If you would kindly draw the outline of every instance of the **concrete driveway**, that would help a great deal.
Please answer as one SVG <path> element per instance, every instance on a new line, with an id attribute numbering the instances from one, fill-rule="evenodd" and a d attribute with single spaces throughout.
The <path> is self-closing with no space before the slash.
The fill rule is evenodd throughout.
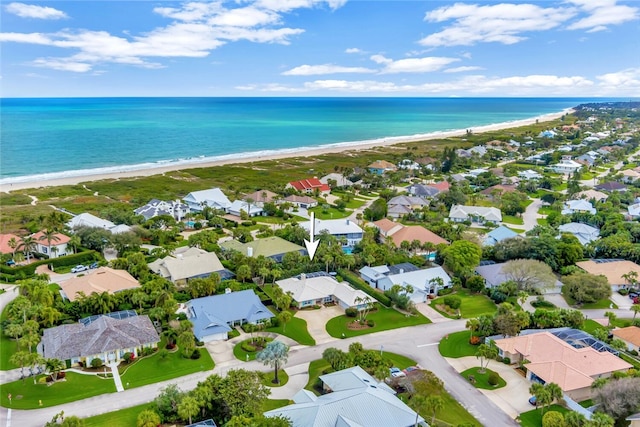
<path id="1" fill-rule="evenodd" d="M 534 409 L 528 402 L 528 398 L 530 397 L 529 390 L 531 383 L 522 376 L 511 366 L 495 361 L 490 361 L 488 369 L 495 371 L 507 382 L 506 386 L 495 390 L 490 390 L 478 389 L 490 399 L 507 414 L 514 419 L 521 413 Z M 445 358 L 459 373 L 467 369 L 479 366 L 479 360 L 474 357 L 464 357 L 456 359 Z"/>
<path id="2" fill-rule="evenodd" d="M 326 323 L 331 319 L 344 314 L 344 310 L 337 306 L 324 307 L 324 306 L 317 310 L 300 310 L 296 312 L 295 316 L 305 320 L 307 323 L 307 328 L 310 334 L 315 340 L 317 344 L 325 343 L 337 340 L 329 335 L 326 330 Z"/>

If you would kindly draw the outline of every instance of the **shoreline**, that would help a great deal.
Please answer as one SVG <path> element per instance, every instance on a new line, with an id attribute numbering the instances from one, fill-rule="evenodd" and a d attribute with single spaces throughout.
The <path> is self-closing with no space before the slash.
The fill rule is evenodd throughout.
<path id="1" fill-rule="evenodd" d="M 466 135 L 467 129 L 459 129 L 450 131 L 441 131 L 418 135 L 382 138 L 374 140 L 331 144 L 317 147 L 302 147 L 294 149 L 274 150 L 244 156 L 241 154 L 224 156 L 224 158 L 198 161 L 193 159 L 182 162 L 150 163 L 137 168 L 136 165 L 122 166 L 124 170 L 118 171 L 100 172 L 98 168 L 93 174 L 90 170 L 80 171 L 78 175 L 56 178 L 47 178 L 51 175 L 58 175 L 65 172 L 58 172 L 36 176 L 30 176 L 0 179 L 0 191 L 7 193 L 34 188 L 52 187 L 68 185 L 75 185 L 85 182 L 124 178 L 147 177 L 180 170 L 221 166 L 225 165 L 250 163 L 259 161 L 278 160 L 296 157 L 306 157 L 350 151 L 368 150 L 379 147 L 387 147 L 399 144 L 462 136 Z M 546 114 L 530 118 L 469 128 L 474 134 L 513 128 L 555 120 L 566 114 L 570 114 L 574 109 L 570 108 L 559 112 Z"/>

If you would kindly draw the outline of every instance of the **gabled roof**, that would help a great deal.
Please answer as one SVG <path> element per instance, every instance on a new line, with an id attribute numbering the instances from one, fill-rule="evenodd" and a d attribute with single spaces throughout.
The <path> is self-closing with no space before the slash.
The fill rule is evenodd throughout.
<path id="1" fill-rule="evenodd" d="M 110 294 L 121 291 L 140 287 L 139 282 L 125 270 L 119 270 L 108 267 L 101 267 L 83 276 L 74 277 L 60 283 L 61 289 L 70 301 L 74 301 L 79 297 L 79 293 L 83 292 L 87 297 L 93 293 L 100 293 L 107 292 Z"/>
<path id="2" fill-rule="evenodd" d="M 600 352 L 590 347 L 575 348 L 561 339 L 548 332 L 541 332 L 509 338 L 495 340 L 496 347 L 512 354 L 519 353 L 525 359 L 530 361 L 525 367 L 546 382 L 553 382 L 559 385 L 563 391 L 569 391 L 591 386 L 595 378 L 617 371 L 621 371 L 631 368 L 630 364 L 607 351 Z"/>
<path id="3" fill-rule="evenodd" d="M 378 169 L 395 171 L 398 168 L 394 164 L 385 160 L 378 160 L 368 165 L 368 168 L 373 169 Z"/>
<path id="4" fill-rule="evenodd" d="M 239 212 L 244 211 L 248 214 L 256 215 L 262 213 L 263 211 L 262 207 L 254 203 L 249 204 L 249 203 L 243 200 L 234 200 L 228 208 L 228 212 Z"/>
<path id="5" fill-rule="evenodd" d="M 502 221 L 502 216 L 501 212 L 498 208 L 492 207 L 467 206 L 461 205 L 452 205 L 449 216 L 450 218 L 459 219 L 466 219 L 470 216 L 478 216 L 483 218 L 489 221 Z"/>
<path id="6" fill-rule="evenodd" d="M 510 185 L 498 184 L 489 187 L 479 192 L 484 195 L 490 195 L 494 193 L 495 192 L 500 195 L 509 192 L 513 192 L 517 190 L 517 186 L 515 185 Z"/>
<path id="7" fill-rule="evenodd" d="M 393 233 L 389 233 L 395 228 L 399 230 L 403 225 L 395 222 L 387 218 L 384 218 L 377 221 L 373 222 L 373 225 L 377 227 L 383 234 L 391 235 Z"/>
<path id="8" fill-rule="evenodd" d="M 318 204 L 317 200 L 313 199 L 312 197 L 306 196 L 292 195 L 290 195 L 286 197 L 285 196 L 284 201 L 285 201 L 293 203 L 300 203 L 309 205 L 312 204 Z"/>
<path id="9" fill-rule="evenodd" d="M 447 181 L 443 181 L 435 183 L 429 184 L 427 185 L 431 187 L 432 187 L 440 191 L 440 192 L 444 192 L 449 191 L 451 184 Z"/>
<path id="10" fill-rule="evenodd" d="M 394 285 L 399 285 L 403 286 L 410 285 L 416 290 L 421 291 L 425 291 L 430 285 L 430 281 L 436 278 L 441 278 L 445 287 L 451 284 L 451 278 L 442 267 L 438 266 L 436 267 L 400 272 L 396 274 L 389 274 L 385 277 L 378 280 L 378 286 L 387 289 Z"/>
<path id="11" fill-rule="evenodd" d="M 600 230 L 594 227 L 581 223 L 569 223 L 559 226 L 560 233 L 568 233 L 574 235 L 579 241 L 583 245 L 587 244 L 598 239 Z"/>
<path id="12" fill-rule="evenodd" d="M 270 203 L 275 201 L 281 198 L 281 196 L 275 193 L 268 190 L 259 190 L 252 193 L 245 195 L 244 200 L 250 199 L 257 203 Z"/>
<path id="13" fill-rule="evenodd" d="M 302 180 L 289 182 L 289 185 L 299 191 L 304 191 L 313 190 L 317 189 L 322 192 L 325 191 L 330 191 L 329 185 L 323 183 L 317 178 L 310 178 L 308 179 L 304 179 Z"/>
<path id="14" fill-rule="evenodd" d="M 604 193 L 596 190 L 590 189 L 589 190 L 585 190 L 580 192 L 576 194 L 576 197 L 583 198 L 588 199 L 586 200 L 595 199 L 596 201 L 605 200 L 609 197 L 606 193 Z"/>
<path id="15" fill-rule="evenodd" d="M 258 297 L 251 289 L 189 300 L 186 304 L 189 319 L 194 325 L 194 335 L 199 339 L 214 334 L 230 331 L 229 322 L 245 321 L 253 323 L 274 317 L 267 307 L 264 306 Z"/>
<path id="16" fill-rule="evenodd" d="M 5 254 L 9 254 L 13 253 L 13 251 L 18 249 L 12 248 L 10 247 L 8 242 L 12 239 L 15 239 L 16 244 L 19 245 L 22 239 L 18 236 L 10 233 L 8 234 L 0 234 L 0 253 Z"/>
<path id="17" fill-rule="evenodd" d="M 403 241 L 411 242 L 417 239 L 421 244 L 430 243 L 435 245 L 442 244 L 449 244 L 449 242 L 441 237 L 422 226 L 416 225 L 412 226 L 404 226 L 400 229 L 392 234 L 391 238 L 396 247 L 400 247 Z"/>
<path id="18" fill-rule="evenodd" d="M 70 241 L 70 237 L 61 233 L 55 233 L 53 238 L 51 240 L 51 246 L 55 246 L 65 244 Z M 37 242 L 43 245 L 48 245 L 48 241 L 45 237 L 44 231 L 40 231 L 30 236 Z M 20 240 L 17 241 L 20 242 Z"/>
<path id="19" fill-rule="evenodd" d="M 319 180 L 323 183 L 327 185 L 329 180 L 335 180 L 338 187 L 350 186 L 355 184 L 343 175 L 338 173 L 331 173 L 329 174 L 324 176 Z"/>
<path id="20" fill-rule="evenodd" d="M 519 233 L 517 233 L 505 226 L 501 225 L 493 230 L 486 234 L 484 241 L 484 245 L 491 246 L 503 240 L 510 238 L 517 237 Z"/>
<path id="21" fill-rule="evenodd" d="M 201 190 L 192 192 L 185 196 L 183 200 L 196 204 L 205 205 L 212 207 L 218 207 L 226 209 L 231 203 L 230 201 L 220 188 L 210 188 L 212 189 Z"/>
<path id="22" fill-rule="evenodd" d="M 421 197 L 432 197 L 440 193 L 439 189 L 429 185 L 421 184 L 412 184 L 408 189 L 409 193 Z"/>
<path id="23" fill-rule="evenodd" d="M 116 226 L 112 221 L 105 220 L 89 213 L 83 213 L 78 215 L 77 215 L 67 222 L 67 226 L 72 229 L 78 227 L 84 226 L 94 228 L 100 228 L 108 230 Z"/>
<path id="24" fill-rule="evenodd" d="M 387 203 L 388 206 L 398 205 L 411 207 L 414 206 L 428 206 L 429 202 L 426 201 L 422 198 L 414 196 L 409 196 L 404 195 L 400 196 L 396 196 L 390 199 Z"/>
<path id="25" fill-rule="evenodd" d="M 173 281 L 188 279 L 194 277 L 204 276 L 216 272 L 225 270 L 215 253 L 205 251 L 201 249 L 193 247 L 189 248 L 187 247 L 174 251 L 174 254 L 150 263 L 148 266 L 151 271 Z"/>
<path id="26" fill-rule="evenodd" d="M 251 252 L 253 257 L 263 256 L 266 257 L 270 257 L 290 252 L 300 252 L 305 250 L 305 248 L 301 246 L 276 236 L 273 236 L 265 238 L 257 239 L 253 241 L 245 243 L 241 243 L 235 239 L 220 243 L 220 247 L 227 250 L 236 250 L 246 256 Z"/>
<path id="27" fill-rule="evenodd" d="M 614 181 L 610 181 L 612 182 L 608 182 L 600 184 L 594 187 L 594 188 L 598 190 L 609 191 L 617 191 L 626 190 L 627 186 L 621 183 Z"/>
<path id="28" fill-rule="evenodd" d="M 640 347 L 640 327 L 636 326 L 630 326 L 622 328 L 617 328 L 612 331 L 613 335 L 636 346 Z"/>
<path id="29" fill-rule="evenodd" d="M 634 271 L 640 275 L 640 266 L 632 261 L 626 260 L 589 260 L 585 261 L 577 262 L 576 265 L 591 274 L 598 275 L 602 275 L 606 277 L 610 285 L 622 285 L 628 283 L 621 275 Z"/>
<path id="30" fill-rule="evenodd" d="M 164 201 L 157 199 L 152 199 L 146 204 L 134 210 L 135 215 L 141 215 L 148 219 L 158 216 L 165 215 L 173 216 L 175 210 L 179 210 L 188 211 L 189 209 L 188 205 L 182 203 L 178 200 Z"/>
<path id="31" fill-rule="evenodd" d="M 345 282 L 337 282 L 332 276 L 324 276 L 308 277 L 304 276 L 298 277 L 294 277 L 277 281 L 275 282 L 285 293 L 289 293 L 295 301 L 299 302 L 322 299 L 333 295 L 345 303 L 349 306 L 354 306 L 359 304 L 355 300 L 374 300 L 362 291 L 353 288 Z"/>
<path id="32" fill-rule="evenodd" d="M 330 234 L 334 235 L 351 234 L 363 233 L 363 230 L 353 221 L 346 219 L 323 220 L 315 219 L 315 233 L 317 235 L 326 230 Z M 299 224 L 299 225 L 309 232 L 310 225 L 310 221 L 306 221 Z"/>
<path id="33" fill-rule="evenodd" d="M 40 348 L 44 358 L 54 358 L 64 361 L 72 358 L 96 355 L 107 352 L 138 347 L 147 344 L 156 343 L 161 340 L 147 315 L 129 317 L 122 319 L 117 319 L 107 316 L 101 316 L 86 325 L 82 323 L 66 324 L 44 330 Z"/>
<path id="34" fill-rule="evenodd" d="M 508 279 L 505 273 L 503 273 L 502 269 L 506 263 L 494 263 L 496 264 L 481 265 L 475 268 L 475 272 L 484 278 L 486 283 L 488 287 L 494 287 L 498 286 L 508 280 Z M 557 280 L 556 282 L 556 286 L 562 286 L 561 282 Z"/>

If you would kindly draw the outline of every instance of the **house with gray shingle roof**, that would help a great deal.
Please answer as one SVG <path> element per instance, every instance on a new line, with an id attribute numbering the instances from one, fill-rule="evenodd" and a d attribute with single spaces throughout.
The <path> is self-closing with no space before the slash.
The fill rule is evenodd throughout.
<path id="1" fill-rule="evenodd" d="M 257 239 L 246 243 L 242 243 L 236 240 L 231 240 L 220 243 L 220 247 L 224 250 L 231 251 L 235 250 L 249 257 L 257 257 L 262 256 L 272 259 L 277 262 L 281 262 L 286 253 L 297 252 L 303 255 L 307 255 L 306 248 L 276 236 L 272 236 L 265 238 Z"/>
<path id="2" fill-rule="evenodd" d="M 502 214 L 500 209 L 493 207 L 467 206 L 460 205 L 452 205 L 450 210 L 449 219 L 454 222 L 461 222 L 468 221 L 482 223 L 492 223 L 496 224 L 502 221 Z"/>
<path id="3" fill-rule="evenodd" d="M 218 273 L 222 279 L 227 279 L 234 275 L 224 268 L 215 253 L 205 251 L 195 247 L 182 247 L 175 250 L 171 255 L 148 264 L 149 269 L 155 273 L 177 284 L 185 284 L 189 279 L 198 278 L 204 278 L 209 276 L 213 273 Z"/>
<path id="4" fill-rule="evenodd" d="M 217 341 L 227 339 L 227 333 L 235 326 L 240 326 L 247 323 L 252 324 L 263 323 L 274 316 L 251 289 L 189 300 L 185 305 L 187 317 L 193 324 L 193 332 L 197 339 L 204 342 Z"/>
<path id="5" fill-rule="evenodd" d="M 147 315 L 138 316 L 131 311 L 113 313 L 83 319 L 78 323 L 62 325 L 44 330 L 42 340 L 38 347 L 38 353 L 47 359 L 51 358 L 67 361 L 70 366 L 77 365 L 81 362 L 89 365 L 93 359 L 101 359 L 103 363 L 118 362 L 122 359 L 125 353 L 131 353 L 136 357 L 143 348 L 155 348 L 160 340 L 159 335 Z"/>

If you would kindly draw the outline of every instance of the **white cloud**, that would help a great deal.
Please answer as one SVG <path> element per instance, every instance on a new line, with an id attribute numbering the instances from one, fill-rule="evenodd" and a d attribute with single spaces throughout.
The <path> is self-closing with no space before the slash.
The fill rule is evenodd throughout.
<path id="1" fill-rule="evenodd" d="M 347 48 L 345 51 L 345 53 L 350 54 L 364 53 L 363 52 L 361 49 L 357 48 Z"/>
<path id="2" fill-rule="evenodd" d="M 440 57 L 409 58 L 398 60 L 394 60 L 387 58 L 382 55 L 373 55 L 370 59 L 379 64 L 383 64 L 384 68 L 380 72 L 381 74 L 404 73 L 422 73 L 438 71 L 447 65 L 460 60 L 456 58 Z"/>
<path id="3" fill-rule="evenodd" d="M 363 67 L 348 67 L 331 64 L 324 64 L 322 65 L 302 65 L 286 71 L 282 73 L 282 75 L 297 76 L 321 75 L 343 73 L 372 73 L 377 71 Z"/>
<path id="4" fill-rule="evenodd" d="M 477 66 L 461 66 L 459 67 L 451 68 L 443 70 L 443 72 L 448 73 L 456 73 L 472 71 L 478 70 L 482 70 L 484 68 Z"/>
<path id="5" fill-rule="evenodd" d="M 0 33 L 0 41 L 44 45 L 75 50 L 70 56 L 58 58 L 40 58 L 32 63 L 37 66 L 79 72 L 87 72 L 97 63 L 119 63 L 151 68 L 161 68 L 161 64 L 150 62 L 145 58 L 194 57 L 206 57 L 213 50 L 227 43 L 245 40 L 256 43 L 268 43 L 289 44 L 291 37 L 304 33 L 304 29 L 282 26 L 283 14 L 301 8 L 324 6 L 334 9 L 343 5 L 345 1 L 331 0 L 259 0 L 251 4 L 229 8 L 222 1 L 185 3 L 179 7 L 156 7 L 152 11 L 174 21 L 166 25 L 136 35 L 116 36 L 104 31 L 95 31 L 83 29 L 69 30 L 51 34 L 31 33 Z"/>
<path id="6" fill-rule="evenodd" d="M 451 6 L 444 6 L 427 13 L 425 17 L 426 21 L 434 23 L 452 21 L 454 22 L 443 30 L 421 39 L 419 43 L 425 46 L 453 46 L 460 45 L 469 46 L 484 42 L 493 42 L 505 44 L 513 44 L 526 39 L 524 33 L 549 30 L 557 27 L 575 15 L 576 11 L 572 8 L 546 8 L 530 4 L 512 4 L 504 3 L 493 5 L 482 5 L 457 3 Z"/>
<path id="7" fill-rule="evenodd" d="M 634 20 L 639 19 L 639 8 L 622 5 L 618 5 L 616 0 L 569 0 L 569 2 L 576 5 L 589 15 L 568 26 L 569 30 L 579 30 L 583 29 L 589 32 L 595 32 L 605 30 L 611 25 L 617 25 Z"/>
<path id="8" fill-rule="evenodd" d="M 16 2 L 12 2 L 5 6 L 5 10 L 9 13 L 25 18 L 29 18 L 51 20 L 63 19 L 68 17 L 65 12 L 49 7 L 32 5 Z"/>
<path id="9" fill-rule="evenodd" d="M 599 81 L 599 85 L 605 93 L 623 88 L 629 96 L 637 96 L 640 92 L 640 68 L 629 68 L 616 72 L 608 73 L 596 76 Z"/>

